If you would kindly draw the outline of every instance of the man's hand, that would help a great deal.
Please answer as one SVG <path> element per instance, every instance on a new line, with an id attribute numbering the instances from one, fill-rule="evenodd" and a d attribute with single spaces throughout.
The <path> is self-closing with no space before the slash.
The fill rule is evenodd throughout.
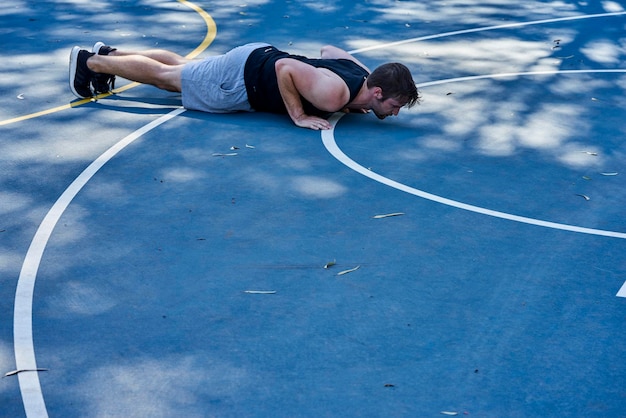
<path id="1" fill-rule="evenodd" d="M 302 114 L 301 116 L 293 119 L 295 124 L 300 127 L 307 128 L 315 130 L 327 130 L 331 128 L 331 124 L 326 120 L 318 117 L 306 115 L 307 114 Z"/>

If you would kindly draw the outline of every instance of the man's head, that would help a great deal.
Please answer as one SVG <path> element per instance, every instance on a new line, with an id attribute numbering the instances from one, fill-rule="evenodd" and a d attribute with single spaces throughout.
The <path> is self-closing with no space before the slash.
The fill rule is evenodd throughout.
<path id="1" fill-rule="evenodd" d="M 419 102 L 420 96 L 410 72 L 408 68 L 402 64 L 398 63 L 387 63 L 376 68 L 368 77 L 366 82 L 368 89 L 375 89 L 375 100 L 372 104 L 372 109 L 379 119 L 383 119 L 388 116 L 392 115 L 397 115 L 401 107 L 407 106 L 409 108 Z"/>

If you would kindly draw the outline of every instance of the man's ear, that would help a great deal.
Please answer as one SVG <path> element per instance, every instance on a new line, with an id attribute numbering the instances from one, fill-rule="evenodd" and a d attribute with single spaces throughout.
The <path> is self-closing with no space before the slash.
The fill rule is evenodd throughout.
<path id="1" fill-rule="evenodd" d="M 382 88 L 378 87 L 374 87 L 374 97 L 379 100 L 382 100 L 384 96 L 383 95 Z"/>

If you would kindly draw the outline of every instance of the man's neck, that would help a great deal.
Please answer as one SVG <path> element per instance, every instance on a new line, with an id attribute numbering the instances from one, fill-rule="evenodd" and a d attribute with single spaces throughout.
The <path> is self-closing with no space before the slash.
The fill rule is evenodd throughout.
<path id="1" fill-rule="evenodd" d="M 371 89 L 368 88 L 366 82 L 364 82 L 359 92 L 353 101 L 349 103 L 347 107 L 351 110 L 370 110 L 371 108 L 370 104 L 373 97 L 373 93 Z"/>

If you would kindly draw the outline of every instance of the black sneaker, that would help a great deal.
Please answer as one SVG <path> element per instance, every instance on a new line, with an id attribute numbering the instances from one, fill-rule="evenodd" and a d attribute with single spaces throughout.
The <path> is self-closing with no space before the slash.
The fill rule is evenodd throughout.
<path id="1" fill-rule="evenodd" d="M 91 83 L 94 91 L 97 94 L 105 93 L 109 92 L 115 88 L 115 75 L 100 73 L 96 73 Z M 92 49 L 92 53 L 100 55 L 107 55 L 111 52 L 117 49 L 100 42 L 96 42 Z"/>
<path id="2" fill-rule="evenodd" d="M 86 63 L 87 59 L 94 55 L 94 54 L 75 45 L 70 54 L 69 79 L 70 89 L 74 95 L 80 98 L 88 98 L 94 96 L 90 86 L 95 74 L 92 70 L 89 69 Z"/>

